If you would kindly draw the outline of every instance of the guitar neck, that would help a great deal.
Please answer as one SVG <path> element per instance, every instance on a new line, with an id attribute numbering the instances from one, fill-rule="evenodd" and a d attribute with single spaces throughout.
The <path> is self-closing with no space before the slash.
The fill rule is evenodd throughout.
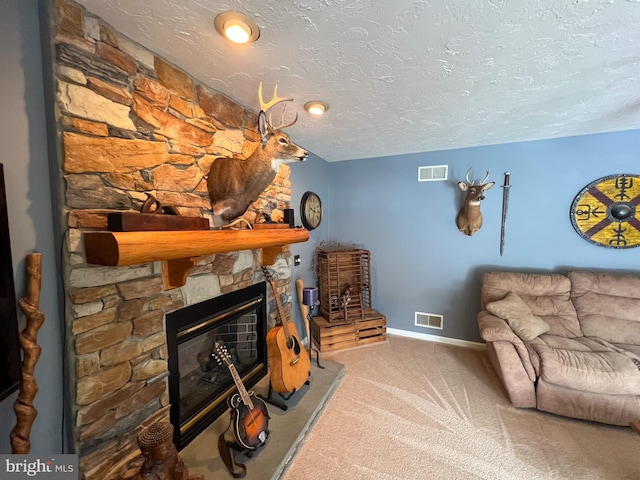
<path id="1" fill-rule="evenodd" d="M 230 371 L 243 403 L 247 406 L 249 410 L 253 410 L 254 406 L 248 393 L 234 365 L 230 362 L 228 362 L 227 365 Z"/>
<path id="2" fill-rule="evenodd" d="M 284 314 L 284 310 L 280 302 L 277 287 L 272 277 L 264 267 L 263 270 L 265 276 L 271 287 L 273 292 L 277 310 L 278 311 L 278 315 L 281 321 L 287 341 L 290 339 L 290 334 L 288 326 L 288 320 Z"/>

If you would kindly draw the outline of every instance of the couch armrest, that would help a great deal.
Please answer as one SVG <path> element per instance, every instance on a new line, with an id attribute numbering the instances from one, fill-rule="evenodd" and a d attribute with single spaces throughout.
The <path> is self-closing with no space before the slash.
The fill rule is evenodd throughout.
<path id="1" fill-rule="evenodd" d="M 537 404 L 536 393 L 536 383 L 529 376 L 523 364 L 519 359 L 519 356 L 513 344 L 505 341 L 487 342 L 487 355 L 505 389 L 510 400 L 514 406 L 522 408 L 535 408 Z"/>
<path id="2" fill-rule="evenodd" d="M 478 313 L 478 323 L 480 336 L 487 342 L 506 341 L 513 343 L 519 342 L 522 343 L 520 339 L 503 319 L 493 315 L 489 312 L 484 310 Z"/>
<path id="3" fill-rule="evenodd" d="M 535 382 L 536 378 L 536 374 L 530 359 L 527 348 L 522 340 L 515 334 L 506 321 L 484 310 L 479 312 L 478 317 L 478 324 L 481 337 L 487 342 L 499 343 L 500 342 L 506 342 L 512 345 L 518 356 L 514 355 L 509 359 L 509 363 L 514 362 L 520 363 L 530 381 Z"/>

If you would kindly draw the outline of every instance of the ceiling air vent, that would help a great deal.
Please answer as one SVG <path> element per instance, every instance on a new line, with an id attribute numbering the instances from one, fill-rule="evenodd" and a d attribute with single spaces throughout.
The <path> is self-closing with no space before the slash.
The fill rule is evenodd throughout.
<path id="1" fill-rule="evenodd" d="M 419 312 L 415 312 L 415 325 L 430 328 L 443 330 L 443 316 L 435 314 Z"/>
<path id="2" fill-rule="evenodd" d="M 438 165 L 436 166 L 422 166 L 418 168 L 418 182 L 433 181 L 442 181 L 447 180 L 448 165 Z"/>

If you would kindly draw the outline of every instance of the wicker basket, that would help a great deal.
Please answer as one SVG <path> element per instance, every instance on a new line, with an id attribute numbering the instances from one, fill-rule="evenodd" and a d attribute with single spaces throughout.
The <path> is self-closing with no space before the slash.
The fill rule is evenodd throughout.
<path id="1" fill-rule="evenodd" d="M 360 320 L 365 319 L 365 310 L 370 309 L 372 305 L 370 273 L 370 252 L 366 250 L 347 250 L 331 252 L 321 252 L 318 256 L 320 315 L 329 322 Z"/>

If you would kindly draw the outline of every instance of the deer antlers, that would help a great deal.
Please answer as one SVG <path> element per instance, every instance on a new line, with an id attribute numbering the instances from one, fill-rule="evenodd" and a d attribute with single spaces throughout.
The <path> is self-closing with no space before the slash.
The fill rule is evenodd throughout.
<path id="1" fill-rule="evenodd" d="M 475 185 L 475 181 L 471 181 L 469 178 L 469 173 L 471 172 L 472 168 L 471 166 L 467 171 L 466 174 L 466 181 L 468 185 L 469 186 L 473 186 Z M 488 178 L 490 174 L 490 169 L 487 169 L 486 174 L 482 181 L 480 181 L 478 185 L 483 185 L 484 183 Z"/>
<path id="2" fill-rule="evenodd" d="M 278 86 L 276 83 L 274 90 L 274 95 L 272 100 L 267 103 L 264 102 L 262 91 L 262 82 L 260 82 L 259 87 L 258 96 L 259 94 L 259 99 L 261 110 L 265 112 L 269 110 L 273 106 L 278 103 L 285 101 L 292 101 L 292 98 L 281 98 L 277 96 L 277 90 Z"/>
<path id="3" fill-rule="evenodd" d="M 263 98 L 262 89 L 262 82 L 260 82 L 258 94 L 260 103 L 261 111 L 266 113 L 269 109 L 279 103 L 287 101 L 293 101 L 293 98 L 284 98 L 278 97 L 277 92 L 278 85 L 276 84 L 274 88 L 274 94 L 272 100 L 266 103 Z M 283 109 L 281 114 L 280 125 L 274 126 L 272 121 L 271 112 L 269 112 L 268 123 L 269 127 L 274 130 L 279 130 L 291 126 L 297 122 L 298 116 L 297 111 L 294 119 L 292 122 L 285 124 L 283 121 L 286 105 Z"/>

